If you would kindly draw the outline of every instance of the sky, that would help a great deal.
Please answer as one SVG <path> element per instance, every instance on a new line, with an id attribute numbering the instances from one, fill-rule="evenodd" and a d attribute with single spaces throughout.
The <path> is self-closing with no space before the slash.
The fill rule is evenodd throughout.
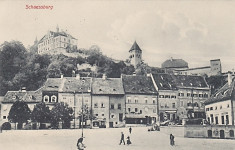
<path id="1" fill-rule="evenodd" d="M 0 45 L 5 41 L 19 40 L 27 47 L 32 44 L 37 36 L 38 41 L 46 34 L 48 30 L 55 31 L 57 24 L 61 30 L 66 31 L 73 36 L 78 39 L 78 48 L 88 48 L 94 45 L 98 45 L 104 54 L 115 59 L 126 60 L 129 56 L 128 52 L 135 40 L 142 50 L 144 62 L 151 66 L 158 67 L 166 60 L 171 58 L 182 59 L 188 62 L 190 68 L 209 66 L 212 59 L 221 59 L 222 67 L 223 72 L 230 71 L 235 68 L 235 11 L 235 1 L 223 0 L 208 1 L 204 0 L 180 0 L 176 1 L 170 0 L 165 1 L 161 0 L 119 0 L 96 0 L 90 1 L 67 0 L 0 0 Z M 33 9 L 25 9 L 27 5 L 40 5 L 53 6 L 53 10 Z"/>

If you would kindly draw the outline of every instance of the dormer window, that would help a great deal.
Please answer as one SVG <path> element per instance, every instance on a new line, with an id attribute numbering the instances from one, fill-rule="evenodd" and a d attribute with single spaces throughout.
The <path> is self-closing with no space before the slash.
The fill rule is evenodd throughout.
<path id="1" fill-rule="evenodd" d="M 51 102 L 54 103 L 57 101 L 57 97 L 54 95 L 52 96 L 51 97 Z"/>
<path id="2" fill-rule="evenodd" d="M 43 99 L 45 103 L 48 103 L 49 101 L 49 96 L 47 95 L 45 95 Z"/>
<path id="3" fill-rule="evenodd" d="M 32 100 L 32 95 L 29 95 L 28 99 L 29 97 L 29 100 Z"/>
<path id="4" fill-rule="evenodd" d="M 160 86 L 163 87 L 162 83 L 160 83 Z"/>
<path id="5" fill-rule="evenodd" d="M 16 96 L 14 95 L 13 94 L 12 99 L 16 99 Z"/>

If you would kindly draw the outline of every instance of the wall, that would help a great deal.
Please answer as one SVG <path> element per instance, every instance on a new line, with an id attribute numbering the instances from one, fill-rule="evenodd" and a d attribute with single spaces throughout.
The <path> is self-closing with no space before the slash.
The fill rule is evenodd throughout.
<path id="1" fill-rule="evenodd" d="M 217 125 L 212 126 L 208 126 L 192 125 L 190 126 L 188 125 L 184 127 L 184 137 L 195 138 L 220 138 L 235 139 L 234 136 L 235 126 L 215 126 Z M 230 135 L 232 130 L 233 134 L 233 136 Z M 210 133 L 208 132 L 211 132 L 211 136 L 209 135 Z M 223 135 L 222 131 L 223 133 L 224 131 L 224 137 Z"/>

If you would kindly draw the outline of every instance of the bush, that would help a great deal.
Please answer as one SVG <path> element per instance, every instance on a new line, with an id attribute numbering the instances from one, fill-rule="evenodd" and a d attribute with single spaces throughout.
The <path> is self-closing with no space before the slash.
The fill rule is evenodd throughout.
<path id="1" fill-rule="evenodd" d="M 4 130 L 11 130 L 11 124 L 9 122 L 5 122 L 4 124 L 3 122 L 1 129 Z"/>

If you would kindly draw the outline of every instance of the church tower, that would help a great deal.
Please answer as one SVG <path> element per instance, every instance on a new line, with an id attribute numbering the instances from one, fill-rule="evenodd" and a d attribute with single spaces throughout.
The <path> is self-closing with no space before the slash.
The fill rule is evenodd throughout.
<path id="1" fill-rule="evenodd" d="M 129 51 L 130 57 L 129 55 L 130 61 L 130 62 L 136 69 L 138 65 L 141 64 L 142 60 L 142 51 L 136 42 L 136 40 Z"/>

